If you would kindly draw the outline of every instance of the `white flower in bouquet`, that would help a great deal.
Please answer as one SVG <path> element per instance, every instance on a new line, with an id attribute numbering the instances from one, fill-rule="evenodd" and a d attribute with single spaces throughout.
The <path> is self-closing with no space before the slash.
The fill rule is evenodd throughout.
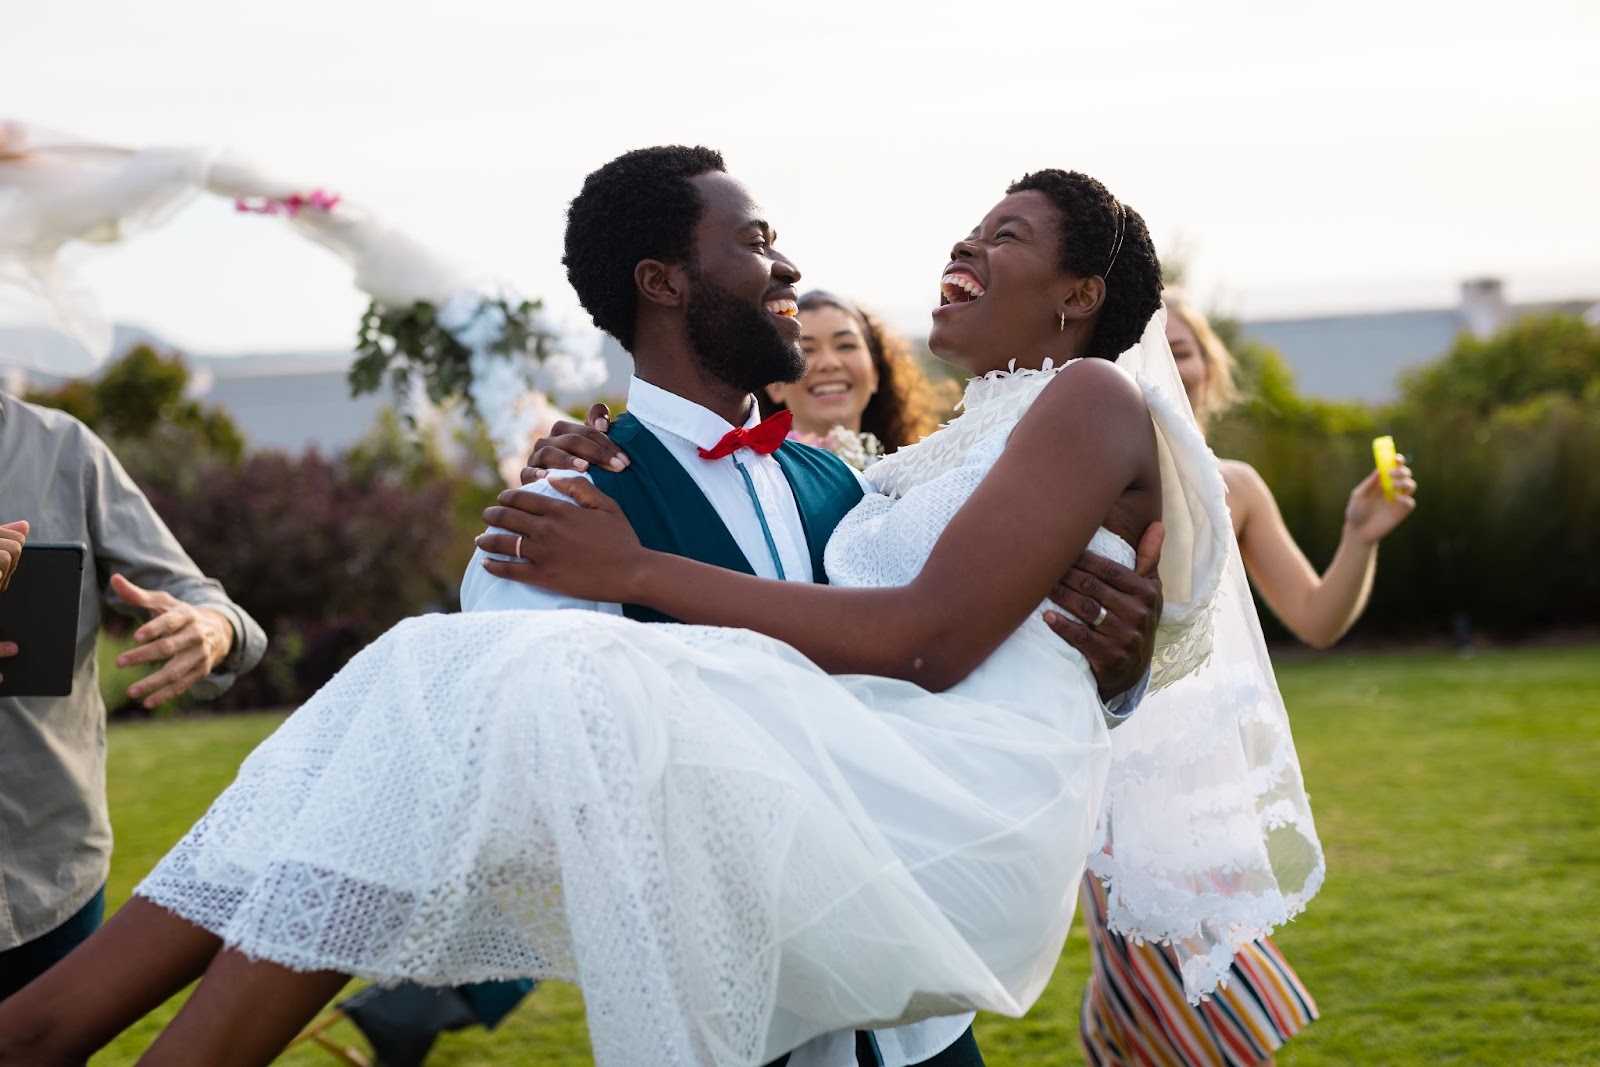
<path id="1" fill-rule="evenodd" d="M 855 432 L 841 425 L 834 425 L 826 435 L 809 434 L 796 431 L 791 432 L 790 437 L 801 442 L 830 452 L 856 470 L 863 471 L 883 456 L 883 448 L 876 436 L 868 432 Z"/>

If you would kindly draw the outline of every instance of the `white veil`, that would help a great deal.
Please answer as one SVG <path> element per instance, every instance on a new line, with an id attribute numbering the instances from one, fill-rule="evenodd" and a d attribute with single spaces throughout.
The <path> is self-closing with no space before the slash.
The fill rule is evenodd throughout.
<path id="1" fill-rule="evenodd" d="M 1166 600 L 1149 694 L 1130 718 L 1112 732 L 1113 760 L 1089 870 L 1107 885 L 1109 928 L 1126 937 L 1170 944 L 1178 956 L 1187 995 L 1194 1001 L 1215 989 L 1239 949 L 1302 911 L 1321 884 L 1325 868 L 1289 727 L 1225 506 L 1219 527 L 1216 494 L 1224 492 L 1214 458 L 1202 442 L 1165 336 L 1165 310 L 1155 315 L 1140 342 L 1117 360 L 1142 385 L 1157 425 L 1162 464 L 1166 538 L 1160 570 Z"/>

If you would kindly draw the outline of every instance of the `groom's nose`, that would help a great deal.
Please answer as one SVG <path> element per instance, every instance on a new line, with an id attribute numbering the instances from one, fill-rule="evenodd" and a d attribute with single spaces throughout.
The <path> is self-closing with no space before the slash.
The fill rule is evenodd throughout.
<path id="1" fill-rule="evenodd" d="M 795 285 L 802 277 L 800 269 L 786 256 L 782 253 L 774 250 L 773 256 L 772 273 L 773 277 L 789 285 Z"/>

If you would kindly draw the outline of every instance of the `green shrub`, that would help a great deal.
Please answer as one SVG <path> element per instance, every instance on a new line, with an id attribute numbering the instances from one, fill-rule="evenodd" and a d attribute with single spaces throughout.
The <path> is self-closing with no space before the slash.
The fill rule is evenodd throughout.
<path id="1" fill-rule="evenodd" d="M 1568 316 L 1526 318 L 1486 341 L 1463 336 L 1439 361 L 1406 379 L 1399 403 L 1380 409 L 1301 398 L 1282 359 L 1269 349 L 1245 343 L 1238 350 L 1248 400 L 1214 427 L 1209 438 L 1219 455 L 1252 463 L 1272 488 L 1290 531 L 1319 572 L 1327 566 L 1339 542 L 1349 491 L 1372 469 L 1371 437 L 1391 433 L 1418 475 L 1417 511 L 1384 542 L 1370 606 L 1355 632 L 1411 638 L 1448 634 L 1458 618 L 1477 631 L 1511 638 L 1544 629 L 1594 625 L 1593 605 L 1600 596 L 1600 329 Z M 1289 637 L 1263 606 L 1264 621 L 1275 640 Z"/>

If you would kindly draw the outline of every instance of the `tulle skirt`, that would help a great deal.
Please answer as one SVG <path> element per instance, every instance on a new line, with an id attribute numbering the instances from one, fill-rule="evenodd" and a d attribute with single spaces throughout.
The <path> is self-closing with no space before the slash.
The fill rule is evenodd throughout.
<path id="1" fill-rule="evenodd" d="M 588 612 L 499 612 L 410 619 L 367 648 L 244 762 L 237 780 L 136 891 L 250 955 L 300 969 L 334 969 L 372 979 L 441 985 L 517 977 L 560 977 L 583 987 L 597 1064 L 762 1064 L 820 1034 L 978 1009 L 1020 1015 L 1043 989 L 1066 938 L 1103 788 L 1110 751 L 1093 679 L 1079 656 L 1032 620 L 960 686 L 941 695 L 883 678 L 828 676 L 788 646 L 742 630 L 641 624 Z"/>

